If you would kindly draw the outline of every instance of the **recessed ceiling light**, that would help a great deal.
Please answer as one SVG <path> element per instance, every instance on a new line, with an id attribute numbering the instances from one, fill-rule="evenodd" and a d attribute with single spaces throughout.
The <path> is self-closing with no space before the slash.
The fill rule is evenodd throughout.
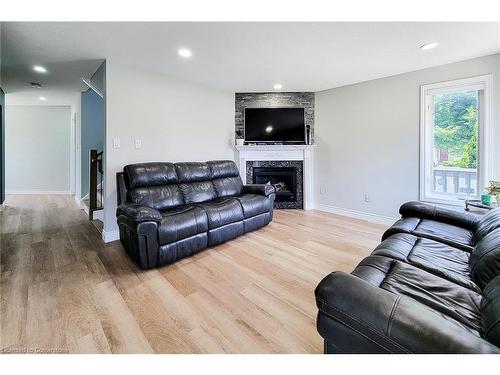
<path id="1" fill-rule="evenodd" d="M 33 65 L 33 70 L 39 73 L 47 73 L 47 69 L 44 67 L 39 65 L 35 65 L 34 67 Z"/>
<path id="2" fill-rule="evenodd" d="M 278 90 L 282 89 L 283 85 L 282 87 L 282 84 L 276 84 L 272 87 L 276 90 Z"/>
<path id="3" fill-rule="evenodd" d="M 440 45 L 436 42 L 430 42 L 425 44 L 420 47 L 423 50 L 430 50 L 435 48 Z"/>
<path id="4" fill-rule="evenodd" d="M 179 49 L 178 53 L 181 57 L 188 58 L 192 56 L 192 54 L 191 50 L 184 48 L 180 49 Z"/>
<path id="5" fill-rule="evenodd" d="M 39 100 L 43 101 L 47 101 L 47 98 L 42 96 L 38 98 L 40 99 Z"/>

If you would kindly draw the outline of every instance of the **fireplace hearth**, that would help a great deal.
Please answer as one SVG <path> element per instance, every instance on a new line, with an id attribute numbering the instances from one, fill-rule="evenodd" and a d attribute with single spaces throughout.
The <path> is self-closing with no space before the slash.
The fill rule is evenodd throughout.
<path id="1" fill-rule="evenodd" d="M 275 187 L 276 191 L 275 208 L 303 208 L 303 193 L 302 189 L 303 183 L 303 168 L 302 161 L 247 161 L 246 176 L 247 183 L 262 184 L 271 184 Z"/>

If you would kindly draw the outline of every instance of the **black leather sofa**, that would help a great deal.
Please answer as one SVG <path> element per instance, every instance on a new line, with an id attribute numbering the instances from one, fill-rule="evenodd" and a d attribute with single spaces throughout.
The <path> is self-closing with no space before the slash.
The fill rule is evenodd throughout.
<path id="1" fill-rule="evenodd" d="M 324 340 L 325 353 L 500 353 L 500 207 L 492 210 L 482 217 L 418 202 L 409 202 L 400 207 L 402 218 L 384 233 L 382 243 L 349 274 L 342 272 L 334 272 L 324 278 L 316 288 L 315 293 L 318 309 L 317 328 Z"/>
<path id="2" fill-rule="evenodd" d="M 233 161 L 209 161 L 203 162 L 169 163 L 164 162 L 135 164 L 125 166 L 123 172 L 117 173 L 118 208 L 116 213 L 121 242 L 132 259 L 143 269 L 165 265 L 194 254 L 210 246 L 216 245 L 266 225 L 272 220 L 275 189 L 270 185 L 243 185 L 239 172 Z"/>

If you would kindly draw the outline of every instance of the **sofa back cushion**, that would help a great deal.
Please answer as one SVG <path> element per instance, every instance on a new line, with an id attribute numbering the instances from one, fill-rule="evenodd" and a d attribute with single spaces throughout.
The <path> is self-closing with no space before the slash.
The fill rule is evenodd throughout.
<path id="1" fill-rule="evenodd" d="M 198 162 L 185 162 L 181 163 L 176 163 L 175 166 L 176 171 L 179 181 L 179 187 L 185 203 L 187 204 L 192 203 L 199 203 L 212 200 L 217 197 L 216 192 L 211 180 L 212 179 L 210 166 L 206 163 Z"/>
<path id="2" fill-rule="evenodd" d="M 183 204 L 183 200 L 182 195 L 178 186 L 178 178 L 175 169 L 174 164 L 170 163 L 143 163 L 124 166 L 124 174 L 128 192 L 128 196 L 127 201 L 143 205 L 160 210 L 176 207 Z"/>
<path id="3" fill-rule="evenodd" d="M 490 232 L 495 229 L 500 228 L 500 207 L 498 207 L 489 211 L 476 225 L 474 229 L 473 242 L 474 245 L 480 241 Z"/>
<path id="4" fill-rule="evenodd" d="M 495 345 L 500 346 L 500 275 L 488 283 L 483 292 L 483 298 L 481 302 L 480 309 L 482 321 L 483 334 L 486 339 Z"/>
<path id="5" fill-rule="evenodd" d="M 227 160 L 222 160 L 220 161 L 211 161 L 207 162 L 211 170 L 212 181 L 218 197 L 225 197 L 238 196 L 242 193 L 243 185 L 236 165 L 233 161 Z"/>
<path id="6" fill-rule="evenodd" d="M 471 272 L 471 276 L 474 282 L 482 289 L 494 278 L 500 274 L 500 227 L 487 234 L 474 248 L 470 256 L 469 261 Z"/>

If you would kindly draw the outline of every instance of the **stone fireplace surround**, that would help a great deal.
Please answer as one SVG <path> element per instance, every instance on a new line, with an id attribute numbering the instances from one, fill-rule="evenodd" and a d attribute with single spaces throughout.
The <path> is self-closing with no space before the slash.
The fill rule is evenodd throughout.
<path id="1" fill-rule="evenodd" d="M 302 175 L 302 179 L 297 181 L 300 187 L 302 198 L 302 207 L 286 207 L 286 202 L 281 202 L 282 204 L 276 206 L 276 208 L 301 208 L 308 210 L 313 209 L 313 152 L 316 145 L 246 145 L 242 146 L 235 146 L 236 152 L 236 162 L 239 168 L 241 178 L 246 183 L 252 184 L 252 176 L 248 169 L 255 165 L 263 167 L 270 166 L 289 166 L 296 167 L 300 166 L 301 171 L 297 168 L 298 172 Z"/>
<path id="2" fill-rule="evenodd" d="M 249 184 L 253 182 L 253 168 L 260 167 L 273 167 L 277 168 L 294 167 L 296 175 L 296 196 L 297 200 L 294 202 L 280 202 L 275 200 L 274 208 L 283 209 L 289 208 L 290 209 L 303 209 L 303 161 L 293 161 L 287 160 L 285 161 L 246 161 L 246 183 Z"/>

